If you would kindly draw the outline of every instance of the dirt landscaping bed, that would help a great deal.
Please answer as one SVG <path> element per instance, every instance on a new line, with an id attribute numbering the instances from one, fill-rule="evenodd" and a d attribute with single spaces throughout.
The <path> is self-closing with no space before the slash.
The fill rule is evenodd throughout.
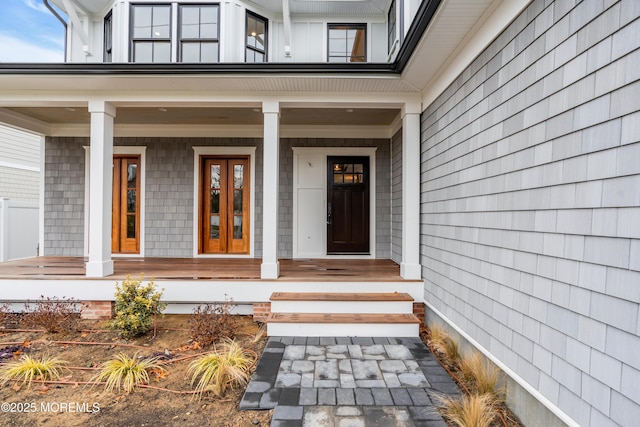
<path id="1" fill-rule="evenodd" d="M 194 426 L 269 426 L 272 411 L 238 411 L 238 405 L 244 389 L 232 389 L 220 398 L 208 392 L 200 397 L 193 392 L 191 377 L 187 372 L 190 362 L 197 356 L 212 349 L 199 347 L 189 340 L 189 315 L 167 315 L 157 319 L 157 336 L 152 338 L 153 333 L 131 340 L 121 339 L 117 332 L 108 330 L 104 321 L 80 321 L 78 332 L 47 333 L 43 331 L 15 330 L 8 326 L 0 330 L 0 367 L 24 354 L 34 357 L 52 356 L 68 362 L 58 382 L 44 383 L 35 380 L 30 388 L 15 381 L 8 381 L 0 386 L 0 425 L 17 426 L 57 425 L 62 426 L 146 426 L 169 425 Z M 152 371 L 149 386 L 137 388 L 131 393 L 120 391 L 107 392 L 102 384 L 92 385 L 87 383 L 97 372 L 97 366 L 115 357 L 120 353 L 140 357 L 161 356 L 166 373 Z M 266 341 L 257 323 L 248 316 L 238 316 L 235 339 L 259 358 Z"/>

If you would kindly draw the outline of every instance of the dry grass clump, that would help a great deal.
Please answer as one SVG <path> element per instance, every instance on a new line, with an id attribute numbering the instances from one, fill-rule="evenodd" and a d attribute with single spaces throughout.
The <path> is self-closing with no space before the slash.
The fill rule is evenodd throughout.
<path id="1" fill-rule="evenodd" d="M 504 401 L 504 389 L 497 386 L 499 371 L 497 367 L 483 358 L 479 352 L 475 351 L 466 355 L 460 359 L 459 365 L 462 376 L 471 386 L 473 392 L 479 395 L 488 395 L 494 402 L 501 403 Z"/>
<path id="2" fill-rule="evenodd" d="M 430 329 L 430 338 L 432 347 L 444 354 L 448 361 L 452 364 L 456 364 L 460 360 L 459 348 L 459 344 L 457 340 L 454 340 L 446 334 L 443 329 L 436 325 L 432 325 Z"/>
<path id="3" fill-rule="evenodd" d="M 250 376 L 250 369 L 253 363 L 253 358 L 251 354 L 244 349 L 235 341 L 229 339 L 225 339 L 222 344 L 217 347 L 214 346 L 214 351 L 193 361 L 190 365 L 188 372 L 192 375 L 191 384 L 195 386 L 196 393 L 200 396 L 207 391 L 211 391 L 217 396 L 222 396 L 228 387 L 244 386 L 248 383 Z"/>
<path id="4" fill-rule="evenodd" d="M 22 381 L 21 385 L 27 384 L 29 388 L 33 381 L 39 381 L 58 380 L 67 362 L 55 357 L 45 356 L 39 359 L 33 358 L 28 355 L 22 355 L 18 360 L 12 361 L 3 366 L 0 375 L 3 384 L 11 380 Z"/>
<path id="5" fill-rule="evenodd" d="M 457 426 L 462 427 L 490 427 L 496 413 L 490 395 L 477 395 L 473 394 L 459 398 L 444 396 L 438 398 L 443 408 L 444 416 L 451 422 Z"/>
<path id="6" fill-rule="evenodd" d="M 137 353 L 132 357 L 128 357 L 125 353 L 120 353 L 114 358 L 100 365 L 100 371 L 91 380 L 97 382 L 106 381 L 105 390 L 109 392 L 115 390 L 119 391 L 123 387 L 125 392 L 129 393 L 133 391 L 136 386 L 143 384 L 148 384 L 150 380 L 149 373 L 152 370 L 165 372 L 160 365 L 158 358 L 143 359 L 138 357 Z"/>

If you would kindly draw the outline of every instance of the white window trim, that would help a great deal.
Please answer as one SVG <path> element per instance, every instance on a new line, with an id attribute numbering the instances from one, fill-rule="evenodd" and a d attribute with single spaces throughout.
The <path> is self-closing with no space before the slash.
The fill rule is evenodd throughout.
<path id="1" fill-rule="evenodd" d="M 333 156 L 354 156 L 369 157 L 370 204 L 369 208 L 370 214 L 370 250 L 368 255 L 357 254 L 351 255 L 331 255 L 326 252 L 327 241 L 326 226 L 323 230 L 323 247 L 324 253 L 320 258 L 335 259 L 376 259 L 376 155 L 377 147 L 292 147 L 294 155 L 293 188 L 293 258 L 308 258 L 299 253 L 298 246 L 298 209 L 296 208 L 298 204 L 298 171 L 297 162 L 295 158 L 300 155 L 309 154 L 322 154 L 325 167 L 328 157 Z M 322 188 L 324 196 L 323 199 L 323 207 L 326 213 L 327 201 L 326 197 L 327 189 L 327 184 L 326 167 L 323 170 Z"/>
<path id="2" fill-rule="evenodd" d="M 255 167 L 255 157 L 256 147 L 246 146 L 235 147 L 221 146 L 194 146 L 194 166 L 193 205 L 193 258 L 253 258 L 255 249 L 255 184 L 256 180 Z M 200 178 L 201 174 L 200 165 L 200 158 L 203 156 L 249 156 L 250 178 L 249 177 L 250 187 L 250 249 L 249 254 L 204 254 L 198 253 L 198 226 L 200 219 L 199 204 Z"/>
<path id="3" fill-rule="evenodd" d="M 140 250 L 138 254 L 112 254 L 112 257 L 124 258 L 127 257 L 145 257 L 145 214 L 146 196 L 145 192 L 146 184 L 146 146 L 113 146 L 113 155 L 136 155 L 140 156 L 140 245 Z M 85 189 L 84 212 L 84 256 L 89 256 L 89 224 L 90 222 L 89 213 L 90 169 L 90 146 L 82 146 L 85 150 Z"/>

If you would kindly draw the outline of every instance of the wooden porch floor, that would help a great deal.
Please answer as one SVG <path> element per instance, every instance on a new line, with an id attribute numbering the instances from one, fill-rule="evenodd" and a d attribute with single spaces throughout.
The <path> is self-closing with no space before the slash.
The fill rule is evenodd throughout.
<path id="1" fill-rule="evenodd" d="M 185 258 L 114 258 L 114 274 L 100 280 L 123 280 L 128 274 L 135 278 L 143 272 L 148 279 L 152 277 L 156 280 L 260 280 L 260 271 L 261 259 Z M 399 267 L 394 261 L 384 259 L 366 260 L 334 259 L 281 259 L 280 264 L 280 276 L 278 281 L 359 281 L 375 282 L 402 281 Z M 0 279 L 54 279 L 75 280 L 85 279 L 85 257 L 37 257 L 0 263 Z"/>

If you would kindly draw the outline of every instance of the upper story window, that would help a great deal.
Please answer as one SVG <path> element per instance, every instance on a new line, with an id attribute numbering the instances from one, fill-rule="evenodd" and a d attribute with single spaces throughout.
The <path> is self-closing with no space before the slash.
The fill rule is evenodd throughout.
<path id="1" fill-rule="evenodd" d="M 328 24 L 328 62 L 366 62 L 366 24 Z"/>
<path id="2" fill-rule="evenodd" d="M 390 53 L 396 40 L 396 24 L 397 20 L 396 11 L 396 4 L 395 0 L 393 0 L 391 4 L 388 12 L 387 21 L 388 45 L 388 53 Z"/>
<path id="3" fill-rule="evenodd" d="M 182 62 L 219 62 L 219 5 L 180 5 L 179 26 L 180 47 L 179 57 Z"/>
<path id="4" fill-rule="evenodd" d="M 247 11 L 246 18 L 246 32 L 245 55 L 245 62 L 267 62 L 267 20 L 264 18 L 251 12 Z"/>
<path id="5" fill-rule="evenodd" d="M 132 5 L 131 22 L 131 58 L 133 62 L 171 62 L 171 12 L 170 5 Z"/>
<path id="6" fill-rule="evenodd" d="M 112 11 L 108 11 L 110 12 L 105 16 L 104 21 L 104 40 L 103 45 L 104 43 L 103 60 L 105 62 L 112 62 L 112 51 L 113 35 L 112 31 L 113 27 L 112 18 Z"/>

